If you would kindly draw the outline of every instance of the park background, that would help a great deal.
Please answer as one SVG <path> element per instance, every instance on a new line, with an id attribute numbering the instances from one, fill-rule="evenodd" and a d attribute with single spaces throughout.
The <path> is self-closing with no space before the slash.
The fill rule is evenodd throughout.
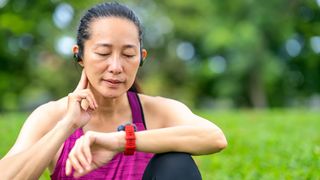
<path id="1" fill-rule="evenodd" d="M 194 157 L 200 169 L 204 179 L 320 179 L 320 114 L 320 0 L 245 0 L 239 1 L 223 0 L 132 0 L 123 2 L 133 8 L 141 19 L 144 27 L 144 48 L 148 49 L 149 55 L 144 65 L 139 71 L 139 81 L 145 94 L 163 96 L 179 100 L 186 104 L 196 113 L 211 120 L 223 129 L 229 142 L 228 148 L 217 154 Z M 71 47 L 75 42 L 78 23 L 85 10 L 97 3 L 106 2 L 94 0 L 88 1 L 68 0 L 0 0 L 0 141 L 0 159 L 13 144 L 26 117 L 40 104 L 63 97 L 73 90 L 79 80 L 81 69 L 72 59 Z M 49 179 L 47 171 L 40 179 Z"/>

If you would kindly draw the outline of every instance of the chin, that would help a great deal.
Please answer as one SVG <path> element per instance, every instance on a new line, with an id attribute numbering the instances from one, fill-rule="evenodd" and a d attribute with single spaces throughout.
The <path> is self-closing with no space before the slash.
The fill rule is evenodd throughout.
<path id="1" fill-rule="evenodd" d="M 103 91 L 100 91 L 100 93 L 103 97 L 108 98 L 115 98 L 119 97 L 125 93 L 127 92 L 127 90 L 120 88 L 122 89 L 118 89 L 106 88 L 108 89 L 104 89 Z"/>

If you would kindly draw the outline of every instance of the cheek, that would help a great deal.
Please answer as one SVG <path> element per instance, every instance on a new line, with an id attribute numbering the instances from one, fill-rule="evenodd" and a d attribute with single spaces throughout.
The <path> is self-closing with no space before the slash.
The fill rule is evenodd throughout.
<path id="1" fill-rule="evenodd" d="M 102 66 L 103 66 L 102 64 L 95 62 L 91 60 L 91 61 L 87 59 L 86 60 L 84 64 L 84 68 L 86 72 L 88 79 L 92 85 L 95 85 L 98 81 L 100 75 L 102 74 L 103 70 Z"/>
<path id="2" fill-rule="evenodd" d="M 102 61 L 97 60 L 90 58 L 92 59 L 87 58 L 84 63 L 84 66 L 88 71 L 97 73 L 98 72 L 103 71 L 104 67 L 105 67 L 105 63 Z"/>
<path id="3" fill-rule="evenodd" d="M 128 70 L 130 75 L 133 76 L 135 76 L 137 73 L 139 69 L 139 64 L 133 64 L 135 65 L 131 65 L 131 66 Z"/>
<path id="4" fill-rule="evenodd" d="M 127 75 L 128 73 L 128 78 L 130 81 L 130 83 L 133 83 L 136 77 L 138 71 L 138 67 L 135 67 L 128 69 L 128 71 Z"/>

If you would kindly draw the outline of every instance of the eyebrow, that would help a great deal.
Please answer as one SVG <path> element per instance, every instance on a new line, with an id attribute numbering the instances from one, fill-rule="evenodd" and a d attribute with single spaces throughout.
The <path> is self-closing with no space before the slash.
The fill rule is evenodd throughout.
<path id="1" fill-rule="evenodd" d="M 95 45 L 95 48 L 100 47 L 100 46 L 107 47 L 111 48 L 113 45 L 108 43 L 99 43 Z M 137 46 L 132 44 L 127 44 L 123 46 L 123 49 L 133 48 L 137 48 Z"/>
<path id="2" fill-rule="evenodd" d="M 128 45 L 124 45 L 124 49 L 131 48 L 137 48 L 137 46 L 136 45 L 126 44 Z"/>
<path id="3" fill-rule="evenodd" d="M 97 43 L 99 44 L 95 44 L 94 47 L 96 48 L 101 46 L 106 47 L 112 47 L 112 45 L 107 43 Z"/>

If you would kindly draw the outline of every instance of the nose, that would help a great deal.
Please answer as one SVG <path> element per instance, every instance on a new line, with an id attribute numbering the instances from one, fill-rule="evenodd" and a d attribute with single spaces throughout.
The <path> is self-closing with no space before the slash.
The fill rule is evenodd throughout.
<path id="1" fill-rule="evenodd" d="M 121 59 L 115 55 L 111 58 L 111 60 L 109 64 L 108 71 L 113 74 L 118 74 L 122 73 L 123 70 L 121 62 Z"/>

